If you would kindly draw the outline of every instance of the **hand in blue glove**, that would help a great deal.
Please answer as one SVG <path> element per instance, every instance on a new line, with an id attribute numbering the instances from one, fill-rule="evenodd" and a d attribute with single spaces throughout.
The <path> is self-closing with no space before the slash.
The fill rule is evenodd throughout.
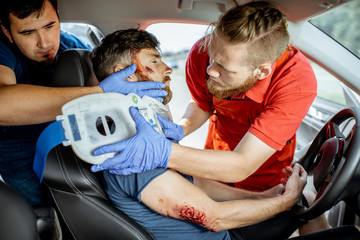
<path id="1" fill-rule="evenodd" d="M 134 107 L 130 107 L 130 114 L 136 123 L 137 133 L 130 138 L 113 144 L 103 146 L 96 149 L 93 153 L 96 156 L 102 154 L 117 152 L 118 154 L 113 157 L 106 160 L 101 164 L 91 166 L 91 171 L 95 172 L 108 169 L 110 173 L 121 175 L 125 175 L 129 174 L 142 172 L 154 169 L 158 167 L 166 168 L 168 163 L 171 152 L 171 142 L 153 128 Z"/>
<path id="2" fill-rule="evenodd" d="M 162 128 L 164 134 L 166 138 L 167 138 L 173 142 L 177 143 L 182 140 L 184 136 L 184 132 L 183 127 L 174 123 L 165 117 L 164 117 L 159 114 L 157 114 L 157 118 Z"/>
<path id="3" fill-rule="evenodd" d="M 162 102 L 163 102 L 162 96 L 166 96 L 167 92 L 164 90 L 159 90 L 166 86 L 164 83 L 152 81 L 136 82 L 129 82 L 125 80 L 128 77 L 134 73 L 136 69 L 136 65 L 132 63 L 132 65 L 118 72 L 114 73 L 99 83 L 98 86 L 100 86 L 104 92 L 114 92 L 126 95 L 130 93 L 134 93 L 141 97 L 145 95 L 152 97 Z"/>

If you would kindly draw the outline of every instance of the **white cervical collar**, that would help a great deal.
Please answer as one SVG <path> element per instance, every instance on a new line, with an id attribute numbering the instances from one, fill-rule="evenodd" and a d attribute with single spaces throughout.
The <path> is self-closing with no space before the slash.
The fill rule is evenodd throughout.
<path id="1" fill-rule="evenodd" d="M 84 96 L 71 101 L 66 104 L 62 107 L 62 113 L 64 114 L 57 117 L 57 121 L 62 121 L 62 125 L 64 130 L 66 141 L 62 142 L 64 146 L 70 145 L 78 157 L 87 162 L 93 164 L 99 164 L 117 153 L 111 153 L 93 157 L 92 153 L 95 149 L 101 146 L 117 142 L 132 137 L 136 132 L 135 123 L 131 117 L 129 111 L 130 106 L 137 107 L 142 115 L 159 133 L 163 134 L 160 126 L 158 122 L 156 113 L 160 113 L 164 116 L 168 116 L 169 112 L 168 108 L 160 102 L 152 98 L 145 96 L 141 98 L 137 95 L 132 93 L 127 95 L 115 93 L 98 93 Z"/>

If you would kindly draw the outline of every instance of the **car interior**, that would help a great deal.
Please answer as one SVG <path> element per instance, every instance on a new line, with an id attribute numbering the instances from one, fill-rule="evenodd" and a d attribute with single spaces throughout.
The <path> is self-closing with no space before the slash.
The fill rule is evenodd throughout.
<path id="1" fill-rule="evenodd" d="M 302 164 L 309 174 L 307 187 L 317 194 L 316 199 L 313 204 L 307 207 L 299 204 L 292 209 L 300 218 L 309 220 L 325 213 L 331 228 L 336 229 L 344 228 L 341 236 L 345 237 L 346 226 L 360 226 L 360 186 L 358 182 L 360 175 L 360 134 L 359 130 L 360 112 L 360 78 L 356 72 L 360 67 L 360 44 L 352 48 L 326 33 L 332 27 L 330 18 L 337 22 L 338 11 L 356 11 L 351 15 L 353 25 L 346 25 L 350 30 L 360 26 L 360 0 L 272 0 L 271 2 L 287 15 L 291 44 L 300 49 L 316 68 L 319 93 L 297 132 L 297 145 L 294 161 Z M 0 221 L 0 239 L 155 239 L 152 235 L 143 227 L 112 205 L 103 188 L 101 180 L 101 173 L 94 173 L 89 170 L 91 165 L 78 158 L 71 148 L 58 145 L 48 154 L 43 180 L 50 193 L 53 203 L 52 207 L 34 209 L 18 194 L 0 180 L 0 206 L 2 214 Z M 94 47 L 101 42 L 102 37 L 116 30 L 130 28 L 150 29 L 157 24 L 173 23 L 167 34 L 178 24 L 207 26 L 216 21 L 221 14 L 232 7 L 252 1 L 246 0 L 154 0 L 150 1 L 132 0 L 74 1 L 62 0 L 58 2 L 61 23 L 71 31 L 78 25 L 82 26 L 84 39 Z M 60 53 L 51 83 L 54 87 L 91 86 L 98 83 L 92 71 L 89 51 L 77 49 L 73 49 Z M 184 94 L 190 98 L 185 81 L 183 64 L 179 56 L 186 60 L 186 53 L 170 53 L 163 51 L 164 59 L 177 64 L 173 74 L 182 74 L 171 82 L 174 95 L 174 102 L 169 104 L 176 123 L 184 112 L 184 99 L 176 101 L 178 95 Z M 206 138 L 206 124 L 201 129 L 187 137 L 180 144 L 201 148 Z M 359 39 L 360 33 L 353 38 L 340 31 L 348 43 L 353 39 Z M 340 97 L 331 91 L 332 87 L 340 93 Z M 295 232 L 292 239 L 297 239 Z"/>

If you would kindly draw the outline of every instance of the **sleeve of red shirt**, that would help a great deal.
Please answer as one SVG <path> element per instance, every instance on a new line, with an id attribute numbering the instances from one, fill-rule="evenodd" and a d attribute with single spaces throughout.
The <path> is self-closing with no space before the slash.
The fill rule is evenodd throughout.
<path id="1" fill-rule="evenodd" d="M 207 74 L 206 71 L 208 65 L 209 59 L 207 52 L 207 48 L 201 48 L 200 46 L 203 42 L 205 38 L 201 38 L 198 42 L 195 43 L 190 52 L 186 64 L 186 78 L 187 84 L 191 94 L 192 98 L 202 110 L 207 111 L 212 110 L 212 95 L 208 91 L 206 85 Z"/>
<path id="2" fill-rule="evenodd" d="M 317 94 L 317 84 L 315 76 L 310 64 L 304 55 L 298 52 L 295 60 L 287 63 L 288 66 L 283 68 L 284 70 L 278 73 L 276 84 L 271 85 L 271 89 L 272 93 L 269 97 L 268 102 L 263 112 L 256 118 L 249 131 L 261 140 L 271 147 L 277 150 L 281 150 L 288 140 L 292 138 L 296 132 Z"/>

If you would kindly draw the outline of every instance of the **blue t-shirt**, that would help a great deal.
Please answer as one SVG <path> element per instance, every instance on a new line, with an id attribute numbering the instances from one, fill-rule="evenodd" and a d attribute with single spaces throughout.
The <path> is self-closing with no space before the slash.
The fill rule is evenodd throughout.
<path id="1" fill-rule="evenodd" d="M 137 174 L 123 175 L 117 175 L 111 174 L 107 171 L 104 171 L 103 176 L 104 177 L 105 189 L 114 205 L 147 229 L 155 238 L 160 240 L 164 239 L 179 240 L 187 239 L 222 240 L 229 240 L 230 238 L 228 231 L 212 232 L 196 224 L 169 217 L 159 214 L 151 209 L 141 202 L 141 191 L 154 179 L 168 170 L 162 169 L 157 169 Z M 183 175 L 187 180 L 193 183 L 192 177 Z"/>
<path id="2" fill-rule="evenodd" d="M 8 67 L 14 71 L 16 78 L 16 82 L 19 84 L 25 84 L 45 86 L 50 86 L 50 80 L 55 69 L 45 70 L 40 68 L 31 63 L 20 51 L 8 42 L 0 30 L 0 64 Z M 37 139 L 41 132 L 49 123 L 45 123 L 41 124 L 18 126 L 0 126 L 0 141 L 4 140 L 27 139 Z M 60 46 L 57 55 L 65 50 L 73 48 L 79 48 L 92 50 L 91 46 L 85 43 L 71 34 L 62 30 L 60 31 Z"/>

